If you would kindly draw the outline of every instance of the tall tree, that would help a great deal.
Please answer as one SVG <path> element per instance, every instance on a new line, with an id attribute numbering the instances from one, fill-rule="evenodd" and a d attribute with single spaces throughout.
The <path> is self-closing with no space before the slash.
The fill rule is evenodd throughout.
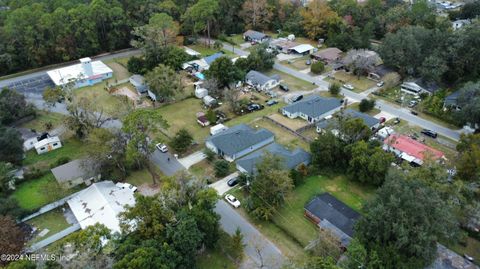
<path id="1" fill-rule="evenodd" d="M 167 128 L 168 124 L 158 112 L 159 111 L 144 109 L 139 109 L 129 114 L 124 120 L 122 130 L 129 135 L 130 140 L 127 146 L 126 157 L 127 155 L 127 161 L 134 163 L 139 167 L 146 167 L 151 175 L 152 177 L 153 184 L 157 184 L 157 175 L 154 168 L 149 160 L 149 156 L 155 151 L 155 144 L 149 136 L 150 135 L 161 128 Z"/>
<path id="2" fill-rule="evenodd" d="M 0 123 L 5 125 L 9 124 L 26 116 L 35 115 L 34 107 L 26 102 L 25 96 L 13 90 L 7 89 L 0 89 Z"/>
<path id="3" fill-rule="evenodd" d="M 231 83 L 239 81 L 243 79 L 244 73 L 232 63 L 231 59 L 227 57 L 220 57 L 213 62 L 210 66 L 206 73 L 207 78 L 211 78 L 215 79 L 218 83 L 220 87 L 229 87 Z"/>
<path id="4" fill-rule="evenodd" d="M 416 180 L 405 180 L 404 174 L 394 170 L 385 183 L 377 192 L 376 197 L 365 206 L 365 215 L 356 223 L 356 236 L 365 247 L 368 254 L 377 253 L 381 264 L 384 268 L 422 268 L 431 263 L 437 252 L 437 242 L 441 240 L 451 240 L 457 233 L 457 224 L 448 205 L 442 200 L 436 191 Z"/>
<path id="5" fill-rule="evenodd" d="M 280 157 L 267 153 L 262 157 L 262 161 L 257 165 L 257 173 L 251 183 L 250 190 L 249 202 L 247 202 L 249 209 L 256 218 L 268 220 L 274 215 L 276 209 L 284 203 L 286 196 L 293 187 L 293 183 L 288 172 L 283 165 L 283 161 Z"/>
<path id="6" fill-rule="evenodd" d="M 459 91 L 459 96 L 457 101 L 457 105 L 462 109 L 459 111 L 455 112 L 456 118 L 463 124 L 470 124 L 471 126 L 480 125 L 480 82 L 472 83 L 474 82 L 469 82 L 462 87 Z"/>
<path id="7" fill-rule="evenodd" d="M 165 13 L 156 13 L 149 19 L 149 23 L 143 26 L 137 27 L 134 29 L 132 33 L 137 39 L 132 40 L 132 45 L 138 48 L 141 48 L 146 51 L 156 51 L 160 47 L 167 47 L 168 45 L 172 45 L 176 43 L 176 36 L 178 35 L 179 29 L 178 23 L 174 21 L 172 17 Z"/>
<path id="8" fill-rule="evenodd" d="M 186 12 L 182 18 L 186 21 L 192 22 L 194 26 L 194 31 L 198 33 L 198 32 L 202 31 L 207 33 L 208 41 L 208 46 L 210 46 L 211 29 L 219 11 L 219 5 L 218 0 L 199 0 L 197 3 L 188 8 Z"/>
<path id="9" fill-rule="evenodd" d="M 23 230 L 21 230 L 15 221 L 11 217 L 7 216 L 0 215 L 0 253 L 4 254 L 13 255 L 19 255 L 24 246 L 26 236 Z M 4 266 L 8 263 L 7 259 L 0 259 L 0 265 Z"/>
<path id="10" fill-rule="evenodd" d="M 157 98 L 168 99 L 172 97 L 179 92 L 183 91 L 183 87 L 180 75 L 175 72 L 171 67 L 160 64 L 151 71 L 146 74 L 145 78 L 146 82 L 149 86 L 150 90 L 155 94 Z"/>
<path id="11" fill-rule="evenodd" d="M 268 4 L 266 0 L 246 0 L 243 4 L 241 13 L 244 20 L 247 28 L 255 29 L 256 30 L 260 30 L 267 29 L 271 21 L 273 14 L 269 9 Z"/>
<path id="12" fill-rule="evenodd" d="M 24 154 L 23 149 L 23 142 L 21 138 L 20 133 L 15 129 L 3 126 L 0 125 L 0 162 L 8 162 L 18 164 L 20 164 Z"/>
<path id="13" fill-rule="evenodd" d="M 309 3 L 305 9 L 301 10 L 301 15 L 303 19 L 303 25 L 306 33 L 308 37 L 315 40 L 319 38 L 324 38 L 326 33 L 329 31 L 330 27 L 333 27 L 340 23 L 340 19 L 336 12 L 331 9 L 328 5 L 326 1 L 322 0 L 314 0 Z"/>
<path id="14" fill-rule="evenodd" d="M 456 161 L 457 173 L 457 177 L 463 180 L 468 181 L 480 182 L 480 134 L 472 134 L 468 135 L 462 135 L 459 144 L 457 145 L 457 149 L 459 153 L 459 157 Z"/>

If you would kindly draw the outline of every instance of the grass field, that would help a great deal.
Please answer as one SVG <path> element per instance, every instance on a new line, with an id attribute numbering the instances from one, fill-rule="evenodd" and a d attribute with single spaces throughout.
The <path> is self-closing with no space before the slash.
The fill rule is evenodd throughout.
<path id="1" fill-rule="evenodd" d="M 113 79 L 118 81 L 122 80 L 127 79 L 131 76 L 130 72 L 128 72 L 127 68 L 120 62 L 113 61 L 111 62 L 107 62 L 106 65 L 110 67 L 113 71 Z M 127 61 L 128 63 L 128 59 L 127 57 Z"/>
<path id="2" fill-rule="evenodd" d="M 75 188 L 66 190 L 60 187 L 60 186 L 56 181 L 52 173 L 48 172 L 47 174 L 37 179 L 32 179 L 18 185 L 12 195 L 18 202 L 20 207 L 26 210 L 33 210 L 64 197 L 79 190 Z"/>
<path id="3" fill-rule="evenodd" d="M 100 83 L 93 86 L 81 88 L 74 91 L 74 95 L 78 98 L 85 98 L 89 102 L 95 105 L 99 109 L 103 109 L 104 113 L 108 115 L 113 117 L 122 118 L 130 110 L 131 104 L 127 97 L 123 96 L 115 96 L 108 93 L 104 88 L 106 84 L 104 83 Z M 121 85 L 118 86 L 121 87 Z"/>
<path id="4" fill-rule="evenodd" d="M 26 222 L 30 225 L 35 226 L 38 230 L 40 232 L 45 229 L 47 229 L 50 231 L 46 235 L 42 237 L 36 236 L 31 239 L 28 243 L 34 243 L 42 240 L 48 237 L 69 227 L 70 226 L 63 215 L 61 208 L 56 209 L 43 214 Z"/>
<path id="5" fill-rule="evenodd" d="M 38 168 L 49 168 L 49 165 L 53 163 L 57 160 L 62 157 L 67 157 L 71 159 L 71 160 L 82 157 L 86 154 L 86 147 L 84 143 L 79 140 L 73 138 L 66 140 L 62 141 L 62 148 L 57 149 L 47 153 L 41 154 L 37 154 L 35 150 L 31 150 L 26 153 L 26 157 L 23 162 L 24 166 L 34 165 Z"/>
<path id="6" fill-rule="evenodd" d="M 256 111 L 239 116 L 237 116 L 231 120 L 227 122 L 226 123 L 227 126 L 232 126 L 243 123 L 245 124 L 249 124 L 255 121 L 259 120 L 264 116 L 269 115 L 276 112 L 281 107 L 285 105 L 284 103 L 280 102 L 278 102 L 280 103 L 272 106 L 267 106 L 262 110 Z M 260 100 L 258 103 L 262 103 Z"/>
<path id="7" fill-rule="evenodd" d="M 328 78 L 325 80 L 330 81 L 334 81 L 338 82 L 342 84 L 350 84 L 355 87 L 354 88 L 353 92 L 361 92 L 371 88 L 375 86 L 376 85 L 375 81 L 370 80 L 363 76 L 359 78 L 355 75 L 350 74 L 343 71 L 338 71 L 334 73 L 334 77 L 335 79 Z"/>
<path id="8" fill-rule="evenodd" d="M 299 70 L 309 69 L 310 67 L 310 65 L 306 65 L 306 61 L 309 59 L 311 59 L 309 55 L 305 55 L 307 56 L 304 56 L 297 58 L 294 59 L 281 61 L 281 64 L 286 65 L 284 66 L 290 67 L 294 69 Z"/>
<path id="9" fill-rule="evenodd" d="M 265 119 L 260 120 L 256 121 L 252 124 L 252 127 L 265 128 L 274 133 L 276 142 L 283 145 L 292 150 L 298 147 L 308 150 L 309 148 L 309 144 L 303 140 L 293 134 L 269 121 Z"/>
<path id="10" fill-rule="evenodd" d="M 265 72 L 265 74 L 270 76 L 276 74 L 278 74 L 281 78 L 283 83 L 287 84 L 289 87 L 290 91 L 310 91 L 316 88 L 316 86 L 311 83 L 297 78 L 286 73 L 275 70 L 270 70 L 272 71 Z"/>
<path id="11" fill-rule="evenodd" d="M 59 126 L 64 122 L 65 116 L 61 114 L 42 110 L 37 110 L 37 117 L 32 120 L 21 125 L 20 127 L 31 129 L 33 129 L 40 133 L 43 132 L 47 131 L 46 126 L 47 122 L 52 124 L 52 129 L 53 129 Z"/>
<path id="12" fill-rule="evenodd" d="M 202 58 L 203 57 L 204 57 L 212 55 L 220 51 L 222 51 L 226 56 L 230 56 L 232 57 L 236 55 L 227 50 L 222 50 L 214 49 L 213 46 L 214 41 L 212 40 L 210 48 L 206 46 L 202 43 L 192 44 L 193 45 L 188 45 L 188 47 L 200 53 Z"/>
<path id="13" fill-rule="evenodd" d="M 211 164 L 206 160 L 202 160 L 201 162 L 195 164 L 189 168 L 189 171 L 196 177 L 200 179 L 204 179 L 215 180 L 215 174 L 213 165 Z"/>
<path id="14" fill-rule="evenodd" d="M 184 128 L 190 132 L 190 133 L 197 142 L 202 143 L 205 137 L 207 137 L 209 132 L 209 128 L 200 126 L 196 120 L 196 112 L 207 112 L 203 109 L 202 100 L 194 98 L 189 98 L 179 102 L 162 106 L 157 109 L 165 120 L 166 119 L 170 126 L 167 131 L 170 137 L 175 135 L 180 129 Z"/>
<path id="15" fill-rule="evenodd" d="M 365 112 L 361 112 L 367 114 L 371 116 L 374 116 L 380 113 L 382 111 L 376 108 L 373 108 L 372 110 Z M 352 110 L 360 111 L 359 108 L 359 102 L 355 102 L 357 103 L 349 104 L 347 108 L 354 109 Z"/>
<path id="16" fill-rule="evenodd" d="M 125 182 L 129 183 L 138 187 L 144 184 L 153 184 L 152 178 L 150 174 L 146 168 L 139 170 L 130 172 L 130 173 L 125 180 Z M 162 177 L 163 175 L 162 173 L 156 165 L 152 165 L 159 176 Z"/>
<path id="17" fill-rule="evenodd" d="M 315 226 L 303 216 L 304 212 L 304 207 L 314 196 L 324 192 L 328 192 L 357 211 L 361 212 L 363 204 L 373 196 L 374 189 L 362 186 L 354 182 L 348 181 L 344 175 L 338 175 L 334 176 L 314 176 L 306 179 L 304 183 L 294 189 L 287 199 L 284 206 L 278 209 L 271 222 L 259 221 L 253 219 L 242 209 L 239 211 L 256 224 L 257 227 L 285 253 L 288 255 L 295 256 L 304 254 L 303 248 L 313 239 L 316 237 L 317 230 Z M 244 200 L 244 194 L 239 189 L 235 189 L 230 192 L 242 201 Z"/>

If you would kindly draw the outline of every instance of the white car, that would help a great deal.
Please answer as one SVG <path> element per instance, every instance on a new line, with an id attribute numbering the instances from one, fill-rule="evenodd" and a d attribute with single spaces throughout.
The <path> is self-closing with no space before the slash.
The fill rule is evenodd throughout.
<path id="1" fill-rule="evenodd" d="M 384 82 L 382 81 L 379 82 L 375 85 L 378 87 L 382 87 L 384 84 Z"/>
<path id="2" fill-rule="evenodd" d="M 350 90 L 354 90 L 354 87 L 350 84 L 344 84 L 343 87 L 349 89 Z"/>
<path id="3" fill-rule="evenodd" d="M 229 194 L 225 195 L 225 200 L 235 208 L 241 207 L 240 206 L 241 204 L 239 200 L 238 200 L 232 195 Z"/>
<path id="4" fill-rule="evenodd" d="M 169 152 L 168 151 L 168 149 L 166 145 L 161 143 L 157 143 L 159 144 L 156 144 L 156 148 L 163 153 Z"/>

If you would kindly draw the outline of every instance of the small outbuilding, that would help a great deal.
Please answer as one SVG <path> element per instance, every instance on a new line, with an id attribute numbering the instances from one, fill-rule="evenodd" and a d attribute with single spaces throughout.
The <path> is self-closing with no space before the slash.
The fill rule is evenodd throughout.
<path id="1" fill-rule="evenodd" d="M 58 183 L 62 186 L 67 188 L 71 188 L 81 184 L 85 184 L 88 186 L 95 182 L 99 181 L 101 178 L 101 174 L 95 172 L 92 168 L 93 165 L 91 160 L 84 160 L 78 159 L 56 167 L 50 170 L 51 171 Z"/>
<path id="2" fill-rule="evenodd" d="M 62 144 L 59 137 L 57 136 L 52 136 L 54 137 L 49 137 L 39 141 L 33 145 L 38 154 L 41 154 L 49 152 L 57 149 L 62 147 Z"/>
<path id="3" fill-rule="evenodd" d="M 211 127 L 210 129 L 210 133 L 211 135 L 215 135 L 228 129 L 228 127 L 222 124 L 218 124 L 216 125 Z"/>
<path id="4" fill-rule="evenodd" d="M 208 96 L 204 96 L 203 99 L 202 98 L 204 104 L 209 107 L 214 106 L 217 104 L 217 100 L 211 96 L 207 95 Z"/>
<path id="5" fill-rule="evenodd" d="M 305 55 L 310 54 L 314 51 L 315 48 L 309 44 L 302 44 L 298 45 L 289 49 L 289 53 L 293 53 Z"/>

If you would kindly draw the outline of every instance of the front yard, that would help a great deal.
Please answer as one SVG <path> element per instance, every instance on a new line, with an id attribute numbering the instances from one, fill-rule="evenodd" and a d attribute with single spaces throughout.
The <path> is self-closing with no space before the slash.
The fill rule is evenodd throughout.
<path id="1" fill-rule="evenodd" d="M 316 86 L 311 83 L 297 78 L 286 73 L 275 70 L 270 70 L 272 71 L 265 72 L 265 74 L 271 76 L 277 74 L 281 77 L 282 82 L 281 83 L 287 84 L 289 87 L 290 91 L 310 91 L 318 87 Z"/>
<path id="2" fill-rule="evenodd" d="M 347 73 L 344 71 L 338 71 L 333 74 L 333 78 L 326 78 L 325 80 L 329 82 L 336 82 L 342 84 L 351 84 L 354 88 L 353 92 L 362 92 L 376 86 L 376 82 L 372 80 L 370 80 L 363 76 L 358 77 L 355 75 Z"/>
<path id="3" fill-rule="evenodd" d="M 303 184 L 295 188 L 282 207 L 278 209 L 271 222 L 259 221 L 252 218 L 244 209 L 240 209 L 240 213 L 252 221 L 261 232 L 274 242 L 286 255 L 296 256 L 305 254 L 303 249 L 311 240 L 316 238 L 317 232 L 316 226 L 304 217 L 304 207 L 314 196 L 324 192 L 328 192 L 360 213 L 364 203 L 373 197 L 374 192 L 373 188 L 366 187 L 350 181 L 343 175 L 321 176 L 308 177 Z M 244 202 L 245 194 L 237 188 L 229 192 Z"/>
<path id="4" fill-rule="evenodd" d="M 288 60 L 281 61 L 281 64 L 286 66 L 289 67 L 293 68 L 297 70 L 302 70 L 309 69 L 311 65 L 307 65 L 306 62 L 307 60 L 311 60 L 310 55 L 306 55 L 301 57 Z"/>
<path id="5" fill-rule="evenodd" d="M 382 111 L 376 108 L 374 108 L 369 111 L 365 112 L 361 112 L 366 114 L 367 114 L 371 116 L 374 116 L 380 113 Z M 355 103 L 348 105 L 347 109 L 348 108 L 349 108 L 360 112 L 359 106 L 360 104 L 359 102 L 355 102 Z"/>

